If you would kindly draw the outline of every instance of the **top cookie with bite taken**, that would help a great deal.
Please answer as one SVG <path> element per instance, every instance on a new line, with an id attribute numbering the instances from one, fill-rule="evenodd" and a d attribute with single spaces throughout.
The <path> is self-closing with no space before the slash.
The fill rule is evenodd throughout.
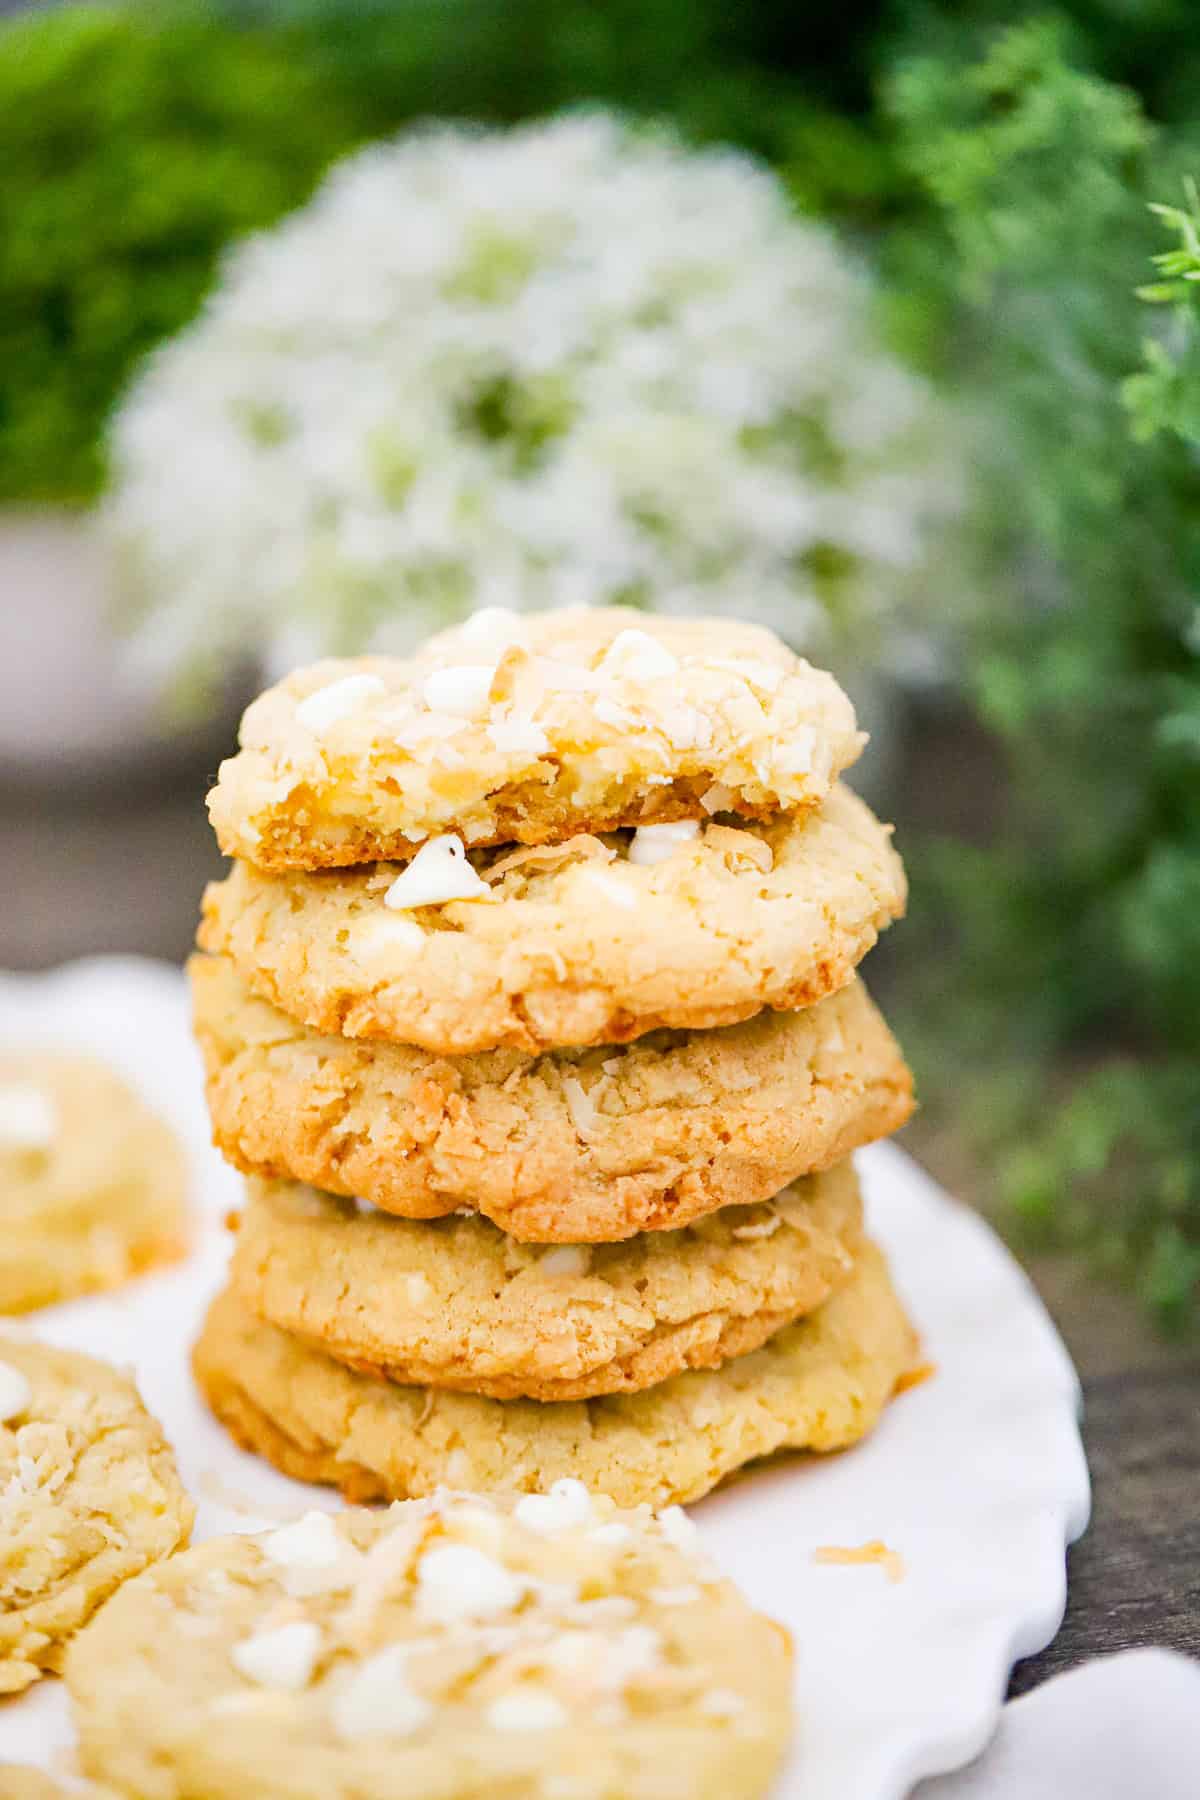
<path id="1" fill-rule="evenodd" d="M 242 719 L 239 753 L 222 765 L 208 808 L 223 852 L 269 870 L 325 868 L 409 858 L 426 840 L 453 829 L 471 849 L 507 842 L 538 845 L 588 833 L 729 812 L 753 819 L 818 807 L 864 745 L 851 704 L 832 676 L 812 667 L 763 627 L 735 621 L 648 617 L 625 607 L 519 615 L 490 609 L 435 637 L 409 660 L 379 656 L 325 661 L 295 672 L 257 698 Z"/>

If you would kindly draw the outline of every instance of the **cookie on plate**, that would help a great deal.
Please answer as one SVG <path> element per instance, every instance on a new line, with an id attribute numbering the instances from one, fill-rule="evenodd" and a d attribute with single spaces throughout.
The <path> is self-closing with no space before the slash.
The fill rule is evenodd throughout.
<path id="1" fill-rule="evenodd" d="M 731 812 L 754 818 L 817 806 L 863 745 L 850 703 L 831 676 L 808 665 L 762 627 L 731 621 L 651 618 L 618 608 L 524 615 L 486 613 L 432 641 L 412 660 L 376 657 L 324 662 L 296 672 L 254 701 L 242 721 L 239 754 L 223 764 L 208 807 L 223 852 L 269 869 L 325 867 L 408 857 L 426 840 L 452 830 L 472 846 L 554 842 L 575 833 Z"/>
<path id="2" fill-rule="evenodd" d="M 22 1765 L 0 1764 L 0 1800 L 120 1800 L 111 1790 L 101 1788 L 90 1782 L 66 1776 L 57 1778 L 38 1768 Z"/>
<path id="3" fill-rule="evenodd" d="M 599 838 L 581 833 L 562 845 L 478 853 L 466 867 L 481 889 L 478 897 L 436 904 L 394 906 L 402 875 L 393 864 L 346 872 L 265 874 L 244 863 L 206 890 L 199 942 L 202 949 L 230 956 L 249 987 L 313 1029 L 356 1037 L 382 1037 L 454 1056 L 505 1046 L 527 1052 L 627 1041 L 655 1029 L 704 1029 L 736 1023 L 763 1009 L 805 1007 L 846 985 L 881 929 L 904 910 L 906 882 L 888 830 L 848 789 L 838 788 L 821 811 L 737 827 L 712 822 L 643 854 L 642 832 Z"/>
<path id="4" fill-rule="evenodd" d="M 367 1795 L 426 1800 L 750 1800 L 765 1793 L 791 1735 L 791 1649 L 785 1630 L 754 1610 L 699 1550 L 696 1528 L 680 1513 L 624 1512 L 570 1479 L 545 1496 L 497 1504 L 479 1496 L 447 1493 L 378 1512 L 312 1513 L 263 1535 L 211 1539 L 128 1585 L 73 1647 L 67 1670 L 85 1768 L 123 1791 L 164 1800 L 358 1800 Z"/>
<path id="5" fill-rule="evenodd" d="M 487 1491 L 545 1490 L 562 1477 L 575 1476 L 624 1505 L 695 1500 L 745 1463 L 783 1448 L 835 1451 L 869 1432 L 899 1381 L 915 1362 L 916 1342 L 879 1250 L 866 1245 L 851 1279 L 819 1310 L 780 1331 L 761 1348 L 710 1371 L 688 1371 L 644 1392 L 576 1402 L 503 1401 L 429 1388 L 402 1386 L 356 1372 L 257 1319 L 231 1289 L 216 1298 L 193 1356 L 198 1381 L 210 1405 L 238 1442 L 296 1478 L 336 1485 L 352 1500 L 424 1496 L 445 1483 Z"/>
<path id="6" fill-rule="evenodd" d="M 654 1032 L 627 1045 L 529 1055 L 507 1049 L 451 1059 L 409 1046 L 315 1034 L 251 992 L 227 957 L 195 956 L 189 965 L 196 1032 L 204 1059 L 214 1140 L 227 1158 L 248 1173 L 288 1177 L 413 1218 L 437 1218 L 464 1207 L 478 1209 L 511 1236 L 527 1242 L 612 1242 L 646 1230 L 672 1230 L 723 1206 L 751 1204 L 769 1198 L 798 1176 L 829 1166 L 902 1125 L 912 1109 L 912 1079 L 894 1039 L 859 981 L 800 1013 L 762 1012 L 746 1022 L 709 1033 Z"/>
<path id="7" fill-rule="evenodd" d="M 46 1671 L 59 1669 L 66 1643 L 122 1583 L 188 1540 L 194 1513 L 159 1425 L 144 1408 L 132 1379 L 95 1359 L 25 1339 L 0 1337 L 0 1695 L 21 1691 Z"/>
<path id="8" fill-rule="evenodd" d="M 4 1196 L 4 1221 L 0 1236 L 0 1313 L 14 1313 L 115 1286 L 147 1268 L 180 1256 L 186 1247 L 186 1160 L 172 1131 L 113 1070 L 90 1058 L 47 1051 L 16 1052 L 0 1051 L 0 1189 Z"/>
<path id="9" fill-rule="evenodd" d="M 825 1302 L 850 1277 L 861 1242 L 861 1202 L 853 1167 L 847 1163 L 798 1182 L 766 1205 L 724 1209 L 679 1231 L 644 1234 L 614 1245 L 522 1246 L 476 1216 L 410 1223 L 295 1184 L 251 1180 L 232 1265 L 231 1284 L 249 1311 L 354 1368 L 393 1379 L 509 1399 L 571 1400 L 646 1389 L 688 1368 L 713 1368 L 762 1344 L 783 1326 Z"/>

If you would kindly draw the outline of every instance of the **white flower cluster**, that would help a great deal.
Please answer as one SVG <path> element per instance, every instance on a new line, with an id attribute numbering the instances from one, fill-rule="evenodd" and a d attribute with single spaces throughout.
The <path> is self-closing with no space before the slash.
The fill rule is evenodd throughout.
<path id="1" fill-rule="evenodd" d="M 919 567 L 931 526 L 952 500 L 928 394 L 873 337 L 865 282 L 824 228 L 797 220 L 773 175 L 733 151 L 690 152 L 669 136 L 587 113 L 501 134 L 433 127 L 367 150 L 335 169 L 309 206 L 233 251 L 201 319 L 151 359 L 115 419 L 109 519 L 162 660 L 267 642 L 282 661 L 317 652 L 399 647 L 477 607 L 629 602 L 669 612 L 713 611 L 758 617 L 804 648 L 888 622 Z"/>

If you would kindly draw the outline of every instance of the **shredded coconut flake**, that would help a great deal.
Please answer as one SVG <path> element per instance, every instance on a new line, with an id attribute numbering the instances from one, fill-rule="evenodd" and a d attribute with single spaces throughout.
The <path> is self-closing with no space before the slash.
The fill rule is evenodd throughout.
<path id="1" fill-rule="evenodd" d="M 635 628 L 620 631 L 609 646 L 600 664 L 602 674 L 641 683 L 661 679 L 677 673 L 680 666 L 677 658 L 650 634 Z"/>
<path id="2" fill-rule="evenodd" d="M 597 1122 L 597 1115 L 595 1106 L 578 1078 L 570 1075 L 564 1075 L 562 1079 L 563 1096 L 575 1130 L 585 1137 L 594 1130 Z"/>

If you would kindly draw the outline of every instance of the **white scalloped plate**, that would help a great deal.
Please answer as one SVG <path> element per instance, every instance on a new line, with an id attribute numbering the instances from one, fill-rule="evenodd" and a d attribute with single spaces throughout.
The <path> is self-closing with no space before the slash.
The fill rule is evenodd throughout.
<path id="1" fill-rule="evenodd" d="M 1078 1429 L 1078 1384 L 1067 1354 L 1025 1276 L 984 1223 L 940 1191 L 898 1148 L 880 1145 L 860 1157 L 872 1228 L 884 1244 L 937 1374 L 897 1400 L 869 1442 L 830 1459 L 787 1458 L 765 1465 L 699 1505 L 694 1512 L 714 1553 L 755 1602 L 790 1626 L 797 1648 L 797 1748 L 777 1791 L 777 1800 L 897 1800 L 921 1777 L 958 1766 L 975 1756 L 993 1730 L 1013 1661 L 1046 1645 L 1060 1625 L 1065 1599 L 1065 1548 L 1087 1525 L 1090 1487 Z M 238 1199 L 239 1183 L 208 1146 L 198 1061 L 188 1035 L 184 990 L 178 972 L 134 959 L 100 959 L 40 977 L 0 977 L 0 1040 L 88 1048 L 120 1066 L 181 1131 L 193 1154 L 201 1231 L 189 1263 L 109 1297 L 51 1309 L 37 1319 L 38 1333 L 135 1366 L 147 1402 L 164 1421 L 199 1507 L 199 1534 L 242 1526 L 236 1504 L 268 1514 L 313 1503 L 313 1495 L 235 1450 L 201 1408 L 188 1378 L 187 1347 L 226 1258 L 220 1219 Z M 27 1696 L 0 1707 L 0 1759 L 48 1762 L 71 1738 L 61 1685 L 45 1680 Z M 819 1545 L 853 1546 L 878 1538 L 903 1556 L 904 1579 L 891 1583 L 880 1566 L 818 1566 L 812 1556 Z"/>

